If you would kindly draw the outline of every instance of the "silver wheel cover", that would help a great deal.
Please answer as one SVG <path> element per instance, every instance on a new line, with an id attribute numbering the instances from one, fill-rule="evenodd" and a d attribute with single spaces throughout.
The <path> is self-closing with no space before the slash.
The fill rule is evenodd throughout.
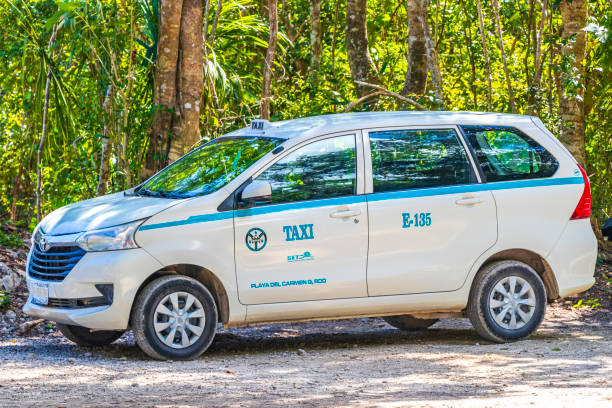
<path id="1" fill-rule="evenodd" d="M 489 296 L 489 310 L 493 319 L 500 327 L 510 330 L 516 330 L 521 328 L 527 324 L 532 318 L 534 314 L 536 306 L 536 298 L 534 290 L 526 280 L 517 276 L 508 276 L 498 281 L 493 287 Z"/>
<path id="2" fill-rule="evenodd" d="M 195 343 L 201 336 L 204 330 L 205 324 L 205 315 L 203 307 L 200 301 L 192 294 L 185 292 L 173 292 L 162 299 L 155 308 L 155 312 L 153 318 L 154 329 L 157 336 L 163 343 L 170 347 L 177 349 L 183 349 Z"/>

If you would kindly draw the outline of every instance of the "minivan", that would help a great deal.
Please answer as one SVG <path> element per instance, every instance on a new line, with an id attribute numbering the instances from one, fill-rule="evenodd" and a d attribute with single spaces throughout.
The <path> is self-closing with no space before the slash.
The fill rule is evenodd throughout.
<path id="1" fill-rule="evenodd" d="M 591 198 L 588 178 L 584 170 L 537 117 L 471 112 L 374 112 L 317 116 L 271 123 L 263 119 L 201 145 L 133 189 L 64 206 L 45 217 L 35 229 L 27 267 L 28 301 L 23 310 L 30 315 L 54 321 L 67 338 L 81 345 L 107 345 L 131 329 L 140 348 L 152 358 L 177 360 L 197 357 L 209 347 L 218 327 L 232 327 L 264 323 L 379 316 L 401 330 L 423 330 L 443 318 L 468 317 L 477 333 L 490 342 L 507 342 L 525 338 L 536 330 L 544 317 L 547 302 L 586 290 L 593 284 L 597 245 L 590 223 Z"/>

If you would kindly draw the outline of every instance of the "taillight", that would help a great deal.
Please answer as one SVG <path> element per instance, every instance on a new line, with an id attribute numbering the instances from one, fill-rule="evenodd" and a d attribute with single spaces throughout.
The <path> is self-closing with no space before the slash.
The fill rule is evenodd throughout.
<path id="1" fill-rule="evenodd" d="M 575 210 L 573 214 L 570 219 L 572 220 L 579 219 L 589 218 L 591 213 L 591 202 L 592 202 L 590 185 L 588 177 L 585 171 L 582 166 L 578 165 L 579 169 L 582 174 L 584 181 L 584 190 Z"/>

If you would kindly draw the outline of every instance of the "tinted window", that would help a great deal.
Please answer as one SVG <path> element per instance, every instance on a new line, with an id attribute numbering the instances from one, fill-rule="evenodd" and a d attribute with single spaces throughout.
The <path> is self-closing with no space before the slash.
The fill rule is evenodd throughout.
<path id="1" fill-rule="evenodd" d="M 329 198 L 356 194 L 356 174 L 355 141 L 354 136 L 341 136 L 311 143 L 289 154 L 277 162 L 261 174 L 257 179 L 270 182 L 272 189 L 272 203 L 280 203 Z"/>
<path id="2" fill-rule="evenodd" d="M 470 183 L 471 166 L 465 151 L 453 129 L 426 129 L 424 130 L 397 130 L 373 132 L 369 134 L 372 158 L 374 192 L 379 192 Z"/>
<path id="3" fill-rule="evenodd" d="M 475 151 L 487 181 L 497 181 L 549 177 L 553 175 L 558 167 L 558 163 L 554 157 L 539 144 L 516 128 L 505 127 L 461 126 L 469 141 Z"/>
<path id="4" fill-rule="evenodd" d="M 283 142 L 284 139 L 261 137 L 222 137 L 214 140 L 194 150 L 155 175 L 135 191 L 136 194 L 147 195 L 177 197 L 190 197 L 212 193 L 230 182 L 264 155 Z"/>

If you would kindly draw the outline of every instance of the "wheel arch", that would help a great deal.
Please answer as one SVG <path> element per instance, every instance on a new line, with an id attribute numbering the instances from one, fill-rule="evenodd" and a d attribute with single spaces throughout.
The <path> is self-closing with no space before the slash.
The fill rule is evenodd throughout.
<path id="1" fill-rule="evenodd" d="M 546 289 L 546 292 L 548 301 L 552 301 L 559 298 L 559 289 L 557 281 L 552 269 L 546 260 L 535 252 L 520 248 L 515 248 L 511 249 L 507 249 L 496 253 L 490 256 L 483 262 L 479 269 L 479 272 L 481 270 L 491 263 L 506 260 L 512 260 L 522 262 L 533 268 L 538 274 L 542 280 Z M 472 289 L 476 281 L 475 278 L 472 284 Z"/>
<path id="2" fill-rule="evenodd" d="M 160 269 L 153 273 L 146 279 L 142 283 L 135 294 L 135 300 L 144 288 L 153 281 L 161 277 L 169 275 L 181 275 L 190 277 L 202 283 L 211 293 L 215 301 L 219 315 L 219 321 L 223 323 L 227 323 L 229 319 L 229 301 L 227 293 L 223 285 L 218 277 L 213 272 L 208 269 L 198 265 L 188 264 L 173 264 Z M 132 305 L 132 311 L 136 302 L 134 301 Z"/>

